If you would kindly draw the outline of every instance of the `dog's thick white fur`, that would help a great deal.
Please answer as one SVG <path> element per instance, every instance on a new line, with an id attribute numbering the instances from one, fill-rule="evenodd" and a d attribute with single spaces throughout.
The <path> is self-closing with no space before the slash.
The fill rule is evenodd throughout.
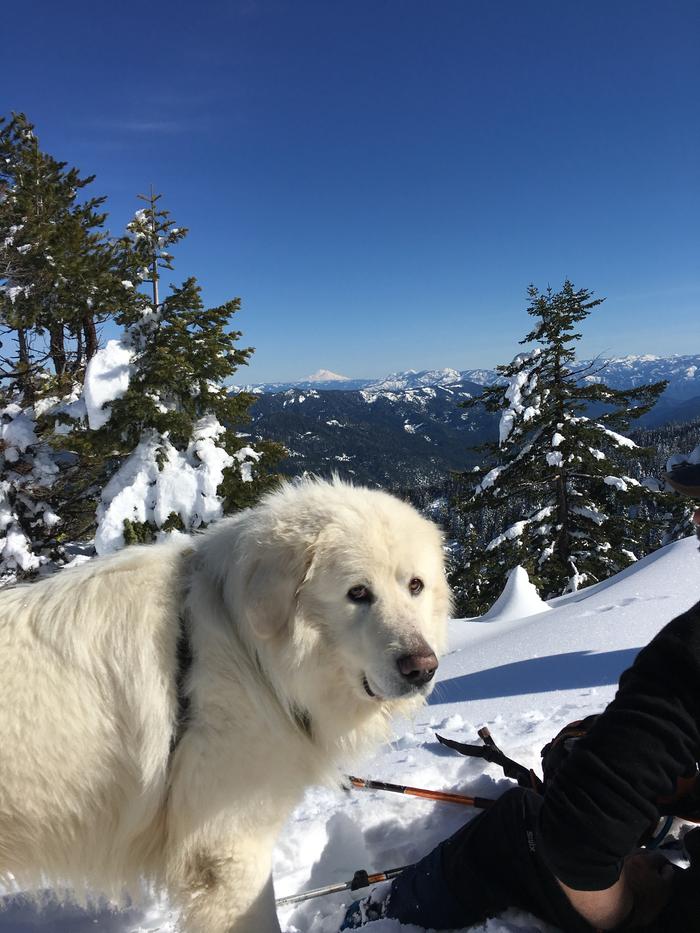
<path id="1" fill-rule="evenodd" d="M 449 603 L 439 530 L 407 505 L 385 493 L 333 482 L 307 481 L 273 492 L 258 506 L 217 524 L 200 536 L 126 550 L 38 582 L 0 592 L 0 874 L 26 889 L 49 883 L 118 895 L 145 882 L 166 889 L 181 909 L 183 929 L 191 933 L 272 933 L 279 930 L 270 881 L 271 850 L 280 828 L 307 785 L 337 778 L 338 768 L 385 737 L 389 715 L 419 704 L 431 686 L 410 684 L 397 659 L 443 648 Z M 195 657 L 188 673 L 189 721 L 173 753 L 170 745 L 177 728 L 177 640 L 184 617 Z"/>

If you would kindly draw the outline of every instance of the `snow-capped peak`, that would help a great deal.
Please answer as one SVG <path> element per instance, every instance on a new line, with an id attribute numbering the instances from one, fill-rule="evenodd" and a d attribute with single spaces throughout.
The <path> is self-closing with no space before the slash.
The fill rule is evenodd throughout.
<path id="1" fill-rule="evenodd" d="M 421 371 L 409 370 L 391 374 L 370 384 L 367 388 L 372 391 L 402 391 L 429 386 L 454 384 L 460 381 L 461 375 L 458 371 L 451 368 L 444 368 L 437 370 L 425 370 Z"/>
<path id="2" fill-rule="evenodd" d="M 320 369 L 307 377 L 304 381 L 309 383 L 326 382 L 345 382 L 350 381 L 350 377 L 335 373 L 325 369 Z"/>

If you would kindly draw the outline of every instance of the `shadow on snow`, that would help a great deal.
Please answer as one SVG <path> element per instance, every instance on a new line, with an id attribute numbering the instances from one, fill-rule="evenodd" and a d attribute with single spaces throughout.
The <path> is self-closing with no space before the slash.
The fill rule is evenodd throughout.
<path id="1" fill-rule="evenodd" d="M 0 897 L 0 933 L 30 933 L 30 931 L 49 931 L 57 933 L 121 933 L 125 930 L 135 930 L 144 916 L 142 911 L 134 908 L 123 910 L 113 910 L 107 907 L 98 907 L 93 911 L 85 909 L 71 902 L 61 903 L 49 892 L 44 892 L 44 896 L 40 895 L 37 900 L 20 895 Z"/>
<path id="2" fill-rule="evenodd" d="M 428 703 L 438 704 L 574 689 L 613 685 L 625 669 L 630 666 L 640 649 L 630 648 L 601 653 L 580 651 L 523 660 L 452 678 L 438 683 Z"/>

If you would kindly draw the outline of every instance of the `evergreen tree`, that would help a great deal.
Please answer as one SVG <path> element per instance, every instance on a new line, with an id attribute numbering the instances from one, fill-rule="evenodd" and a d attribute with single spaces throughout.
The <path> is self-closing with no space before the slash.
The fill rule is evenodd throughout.
<path id="1" fill-rule="evenodd" d="M 130 299 L 121 246 L 112 242 L 104 228 L 103 197 L 81 200 L 83 191 L 93 180 L 42 151 L 31 123 L 20 113 L 8 122 L 0 119 L 0 325 L 2 345 L 0 352 L 0 386 L 3 446 L 0 469 L 0 576 L 33 572 L 54 554 L 55 547 L 64 530 L 64 516 L 55 504 L 65 499 L 64 490 L 71 482 L 75 462 L 62 458 L 60 471 L 52 442 L 53 422 L 47 413 L 79 396 L 85 365 L 97 350 L 97 325 Z"/>
<path id="2" fill-rule="evenodd" d="M 32 573 L 49 561 L 60 560 L 63 541 L 88 537 L 95 528 L 95 508 L 99 503 L 101 539 L 108 549 L 130 540 L 149 540 L 157 530 L 198 527 L 228 511 L 250 505 L 274 479 L 269 469 L 280 455 L 279 446 L 249 441 L 235 430 L 246 422 L 251 396 L 228 396 L 225 383 L 253 350 L 237 348 L 240 332 L 228 330 L 228 319 L 240 306 L 238 298 L 218 308 L 204 309 L 197 281 L 189 278 L 162 301 L 159 294 L 160 275 L 173 268 L 170 248 L 186 235 L 158 205 L 159 197 L 152 192 L 122 238 L 113 240 L 105 229 L 104 198 L 84 198 L 84 190 L 93 180 L 42 151 L 31 123 L 21 114 L 0 123 L 0 454 L 0 580 Z M 124 338 L 99 347 L 98 326 L 109 319 L 124 327 Z"/>
<path id="3" fill-rule="evenodd" d="M 576 367 L 574 344 L 581 336 L 575 328 L 602 302 L 585 289 L 576 289 L 568 279 L 560 291 L 529 289 L 529 313 L 537 322 L 521 343 L 540 345 L 516 357 L 510 365 L 497 367 L 502 378 L 476 398 L 463 403 L 466 408 L 482 403 L 489 412 L 501 411 L 499 443 L 487 446 L 491 467 L 474 474 L 475 489 L 463 507 L 469 512 L 489 507 L 509 516 L 508 525 L 471 559 L 454 580 L 460 589 L 477 596 L 471 602 L 471 612 L 482 612 L 501 592 L 510 569 L 522 564 L 541 593 L 548 598 L 603 579 L 624 568 L 643 554 L 647 526 L 638 509 L 644 495 L 652 494 L 620 469 L 621 458 L 637 445 L 622 434 L 632 420 L 649 411 L 666 385 L 662 382 L 616 391 L 603 383 L 604 367 Z"/>
<path id="4" fill-rule="evenodd" d="M 82 177 L 79 171 L 41 151 L 33 126 L 22 113 L 0 124 L 0 313 L 5 339 L 3 349 L 3 384 L 6 391 L 20 393 L 26 403 L 48 394 L 61 395 L 70 390 L 97 349 L 97 327 L 129 301 L 129 283 L 125 279 L 126 263 L 121 244 L 113 242 L 105 228 L 104 197 L 80 198 L 95 176 Z"/>
<path id="5" fill-rule="evenodd" d="M 170 217 L 170 213 L 157 207 L 162 195 L 154 193 L 152 187 L 149 195 L 137 195 L 138 199 L 146 202 L 147 208 L 136 211 L 133 219 L 127 226 L 129 234 L 127 241 L 130 248 L 130 256 L 136 268 L 136 274 L 141 281 L 149 285 L 151 293 L 151 306 L 156 309 L 160 306 L 159 285 L 162 269 L 172 271 L 174 257 L 169 251 L 171 247 L 186 237 L 188 232 L 187 228 L 177 227 Z"/>
<path id="6" fill-rule="evenodd" d="M 162 531 L 194 529 L 253 502 L 276 480 L 270 469 L 282 453 L 280 446 L 257 441 L 254 448 L 238 429 L 249 420 L 248 409 L 254 398 L 247 394 L 229 394 L 225 386 L 239 366 L 246 364 L 253 350 L 237 346 L 242 333 L 229 329 L 229 318 L 241 308 L 238 297 L 215 308 L 205 308 L 195 278 L 171 287 L 170 295 L 159 301 L 160 269 L 173 269 L 169 247 L 186 235 L 186 230 L 174 226 L 168 211 L 158 208 L 159 195 L 152 194 L 129 227 L 133 247 L 132 258 L 151 293 L 116 316 L 126 332 L 122 346 L 129 355 L 129 379 L 126 391 L 110 403 L 109 420 L 89 439 L 117 469 L 103 491 L 99 515 L 97 547 L 102 553 L 133 541 L 151 540 Z"/>

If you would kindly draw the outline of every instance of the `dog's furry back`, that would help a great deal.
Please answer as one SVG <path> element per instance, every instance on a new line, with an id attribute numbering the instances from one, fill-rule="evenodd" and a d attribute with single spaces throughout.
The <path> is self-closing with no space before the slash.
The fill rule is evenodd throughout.
<path id="1" fill-rule="evenodd" d="M 0 638 L 0 866 L 5 877 L 10 871 L 20 887 L 33 887 L 45 877 L 74 883 L 82 879 L 106 893 L 118 894 L 123 882 L 135 881 L 143 871 L 158 871 L 163 840 L 163 801 L 170 740 L 177 708 L 173 664 L 178 629 L 171 621 L 178 618 L 183 599 L 181 563 L 189 548 L 187 543 L 149 548 L 136 548 L 34 584 L 15 587 L 3 593 Z"/>

